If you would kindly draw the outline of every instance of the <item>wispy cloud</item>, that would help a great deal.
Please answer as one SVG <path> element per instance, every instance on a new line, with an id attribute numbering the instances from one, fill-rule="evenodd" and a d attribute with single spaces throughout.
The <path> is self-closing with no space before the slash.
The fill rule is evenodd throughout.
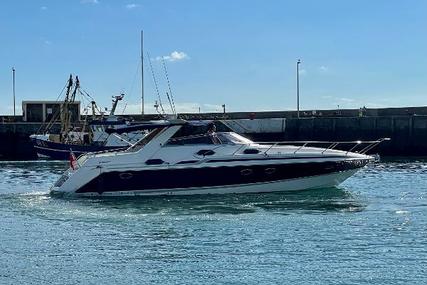
<path id="1" fill-rule="evenodd" d="M 133 9 L 140 7 L 140 6 L 139 4 L 131 3 L 126 5 L 125 4 L 125 8 L 130 10 Z"/>
<path id="2" fill-rule="evenodd" d="M 83 4 L 99 4 L 99 1 L 97 0 L 81 0 L 80 3 Z"/>
<path id="3" fill-rule="evenodd" d="M 300 75 L 306 75 L 307 73 L 308 72 L 304 69 L 300 69 L 299 72 Z"/>
<path id="4" fill-rule="evenodd" d="M 349 98 L 342 97 L 340 98 L 336 98 L 343 102 L 350 103 L 356 102 L 354 101 L 356 100 Z"/>
<path id="5" fill-rule="evenodd" d="M 169 55 L 163 56 L 159 56 L 154 59 L 158 60 L 162 60 L 163 59 L 167 61 L 173 62 L 185 60 L 189 59 L 189 57 L 185 52 L 179 51 L 174 51 Z"/>
<path id="6" fill-rule="evenodd" d="M 48 7 L 47 6 L 43 6 L 39 8 L 41 9 L 40 10 L 44 11 L 48 9 Z"/>
<path id="7" fill-rule="evenodd" d="M 46 45 L 50 45 L 53 43 L 51 41 L 47 40 L 45 40 L 44 43 Z"/>
<path id="8" fill-rule="evenodd" d="M 221 105 L 209 104 L 203 104 L 192 102 L 183 102 L 181 103 L 176 103 L 176 109 L 178 113 L 199 113 L 199 107 L 201 112 L 222 112 L 222 108 Z M 124 113 L 127 114 L 139 114 L 141 111 L 141 104 L 127 104 Z M 145 113 L 150 114 L 155 114 L 157 113 L 153 103 L 144 104 Z M 167 113 L 171 113 L 170 108 L 168 104 L 164 104 L 164 108 Z"/>
<path id="9" fill-rule="evenodd" d="M 326 66 L 323 65 L 318 68 L 320 72 L 326 72 L 330 69 Z"/>

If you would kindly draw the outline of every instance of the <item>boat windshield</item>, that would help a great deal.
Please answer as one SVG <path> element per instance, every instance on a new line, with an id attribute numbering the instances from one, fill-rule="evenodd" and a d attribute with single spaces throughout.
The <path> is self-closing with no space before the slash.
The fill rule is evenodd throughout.
<path id="1" fill-rule="evenodd" d="M 160 133 L 164 129 L 166 129 L 163 127 L 158 128 L 154 129 L 150 132 L 143 138 L 133 145 L 126 150 L 128 152 L 135 152 L 139 150 L 143 147 Z"/>
<path id="2" fill-rule="evenodd" d="M 253 142 L 252 141 L 236 133 L 232 132 L 218 132 L 220 133 L 216 133 L 216 135 L 223 145 L 224 144 L 250 144 Z"/>

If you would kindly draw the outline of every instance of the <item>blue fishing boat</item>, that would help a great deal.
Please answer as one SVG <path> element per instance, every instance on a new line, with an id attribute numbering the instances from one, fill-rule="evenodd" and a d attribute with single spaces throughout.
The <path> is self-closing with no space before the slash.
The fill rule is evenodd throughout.
<path id="1" fill-rule="evenodd" d="M 80 82 L 77 76 L 74 81 L 71 75 L 67 82 L 65 99 L 57 113 L 53 115 L 51 121 L 37 134 L 30 135 L 30 139 L 37 154 L 41 158 L 47 158 L 59 160 L 69 160 L 70 150 L 77 156 L 90 152 L 95 152 L 121 149 L 129 147 L 141 139 L 146 133 L 138 131 L 119 135 L 114 133 L 114 129 L 131 125 L 131 122 L 121 119 L 114 114 L 118 104 L 123 98 L 124 94 L 114 96 L 112 108 L 108 116 L 104 117 L 91 96 L 92 119 L 89 123 L 87 114 L 84 120 L 78 127 L 75 123 L 80 118 L 72 118 L 72 114 L 69 110 L 69 106 L 75 101 L 76 95 L 89 96 L 87 92 L 80 91 Z M 61 129 L 59 133 L 52 133 L 52 128 L 54 123 L 60 121 Z M 102 114 L 101 120 L 95 116 L 97 112 Z"/>

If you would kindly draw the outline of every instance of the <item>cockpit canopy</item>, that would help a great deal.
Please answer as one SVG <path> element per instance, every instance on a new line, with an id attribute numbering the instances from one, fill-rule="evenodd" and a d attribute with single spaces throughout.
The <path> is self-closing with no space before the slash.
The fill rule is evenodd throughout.
<path id="1" fill-rule="evenodd" d="M 138 150 L 148 143 L 153 140 L 166 129 L 173 126 L 179 126 L 179 129 L 166 141 L 165 146 L 195 145 L 200 145 L 213 144 L 217 145 L 224 144 L 230 145 L 247 144 L 253 143 L 252 141 L 236 133 L 229 131 L 223 131 L 217 132 L 215 124 L 212 122 L 193 122 L 189 123 L 183 122 L 179 122 L 174 124 L 147 124 L 147 126 L 151 128 L 151 132 L 138 142 L 127 150 L 129 152 Z M 137 127 L 141 129 L 141 126 Z"/>

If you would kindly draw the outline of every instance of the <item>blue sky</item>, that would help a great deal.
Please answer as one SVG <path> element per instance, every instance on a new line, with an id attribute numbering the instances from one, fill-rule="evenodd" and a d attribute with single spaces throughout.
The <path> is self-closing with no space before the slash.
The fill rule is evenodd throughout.
<path id="1" fill-rule="evenodd" d="M 21 100 L 56 100 L 70 73 L 79 75 L 83 89 L 95 97 L 101 106 L 110 106 L 110 97 L 123 91 L 126 95 L 126 113 L 139 112 L 140 96 L 139 53 L 140 29 L 144 30 L 145 51 L 150 53 L 161 93 L 165 94 L 167 88 L 159 57 L 165 57 L 178 112 L 197 112 L 200 105 L 202 111 L 218 111 L 225 102 L 229 111 L 278 110 L 295 110 L 295 61 L 301 57 L 301 109 L 347 108 L 427 105 L 427 1 L 371 0 L 304 0 L 296 1 L 274 0 L 218 0 L 212 1 L 190 0 L 171 1 L 159 0 L 132 0 L 128 1 L 108 0 L 43 0 L 9 1 L 1 1 L 0 16 L 0 114 L 12 113 L 12 67 L 16 68 L 17 81 L 16 90 L 19 114 Z M 146 112 L 153 112 L 153 103 L 157 97 L 147 63 L 145 70 Z"/>

